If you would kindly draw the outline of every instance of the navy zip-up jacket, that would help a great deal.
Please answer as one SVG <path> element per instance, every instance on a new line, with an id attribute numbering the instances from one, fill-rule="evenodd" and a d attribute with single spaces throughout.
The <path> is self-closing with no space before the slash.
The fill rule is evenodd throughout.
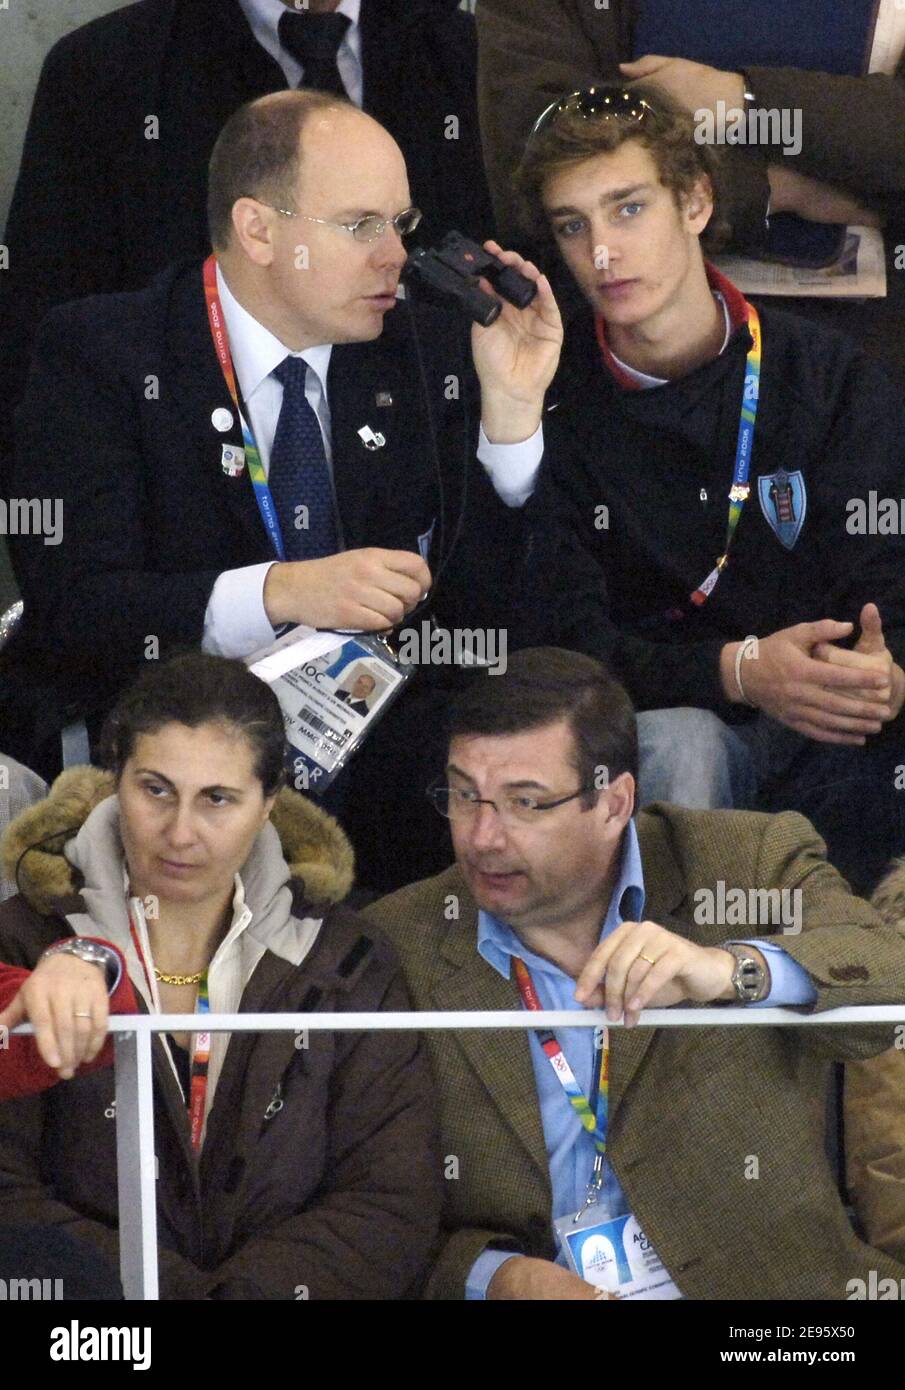
<path id="1" fill-rule="evenodd" d="M 894 499 L 896 512 L 905 517 L 905 406 L 890 379 L 846 337 L 781 311 L 762 309 L 763 350 L 759 401 L 749 478 L 751 490 L 731 547 L 729 564 L 707 602 L 699 608 L 688 601 L 724 551 L 750 333 L 746 327 L 744 298 L 725 278 L 709 268 L 712 286 L 724 293 L 734 326 L 722 355 L 664 386 L 640 390 L 619 371 L 587 311 L 570 325 L 560 370 L 547 401 L 545 458 L 529 508 L 531 532 L 524 641 L 558 641 L 606 660 L 624 680 L 639 710 L 692 704 L 737 718 L 743 710 L 726 702 L 719 680 L 718 653 L 726 642 L 768 635 L 799 622 L 831 618 L 857 623 L 864 602 L 878 603 L 888 645 L 899 664 L 905 664 L 905 538 L 899 534 L 858 534 L 859 522 L 877 523 L 883 499 Z"/>

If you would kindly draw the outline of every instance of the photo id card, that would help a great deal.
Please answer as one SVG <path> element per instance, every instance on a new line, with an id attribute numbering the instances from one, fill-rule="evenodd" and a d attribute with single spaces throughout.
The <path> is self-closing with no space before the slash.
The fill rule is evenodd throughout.
<path id="1" fill-rule="evenodd" d="M 573 1216 L 557 1219 L 555 1228 L 570 1268 L 589 1283 L 615 1294 L 621 1299 L 658 1300 L 674 1300 L 684 1297 L 670 1277 L 635 1217 L 630 1212 L 611 1219 L 606 1209 L 592 1206 L 576 1222 Z"/>
<path id="2" fill-rule="evenodd" d="M 255 653 L 249 668 L 272 686 L 282 708 L 288 746 L 291 784 L 298 790 L 318 792 L 328 788 L 413 673 L 415 668 L 398 665 L 386 643 L 364 633 L 353 637 L 301 629 L 295 634 L 287 634 L 264 653 Z"/>

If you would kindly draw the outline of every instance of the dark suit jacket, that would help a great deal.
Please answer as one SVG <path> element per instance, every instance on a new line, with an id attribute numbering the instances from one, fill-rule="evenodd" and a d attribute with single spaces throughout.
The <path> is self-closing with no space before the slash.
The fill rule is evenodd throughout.
<path id="1" fill-rule="evenodd" d="M 610 1035 L 609 1154 L 629 1204 L 684 1296 L 696 1299 L 845 1299 L 847 1280 L 905 1276 L 905 1267 L 857 1239 L 847 1220 L 825 1157 L 822 1132 L 828 1061 L 868 1057 L 892 1045 L 893 1025 L 798 1027 L 612 1028 Z M 645 917 L 704 946 L 717 946 L 729 936 L 766 936 L 780 928 L 700 924 L 695 892 L 728 884 L 745 890 L 802 891 L 802 932 L 778 937 L 778 943 L 808 971 L 818 993 L 811 1011 L 905 1000 L 905 941 L 826 864 L 823 844 L 803 816 L 703 811 L 656 803 L 636 817 L 646 891 Z M 554 1258 L 549 1167 L 527 1033 L 508 1029 L 427 1032 L 441 1107 L 441 1153 L 458 1158 L 458 1177 L 446 1183 L 445 1233 L 426 1292 L 429 1298 L 461 1299 L 473 1260 L 487 1247 L 517 1250 L 537 1258 Z M 370 905 L 364 913 L 390 936 L 400 956 L 415 1006 L 425 1010 L 518 1010 L 516 981 L 503 979 L 476 951 L 477 909 L 457 868 Z M 760 1161 L 757 1181 L 745 1175 L 750 1155 Z"/>
<path id="2" fill-rule="evenodd" d="M 366 716 L 370 710 L 366 700 L 361 700 L 353 699 L 350 692 L 339 690 L 335 692 L 336 698 L 347 704 L 355 713 L 362 717 Z"/>
<path id="3" fill-rule="evenodd" d="M 545 463 L 526 511 L 533 539 L 525 587 L 527 638 L 582 650 L 612 664 L 639 710 L 700 705 L 733 722 L 743 710 L 726 702 L 719 678 L 719 652 L 725 643 L 830 616 L 857 624 L 864 603 L 878 603 L 889 647 L 898 663 L 905 662 L 905 537 L 850 532 L 850 497 L 897 497 L 901 490 L 905 413 L 898 388 L 846 338 L 769 306 L 762 309 L 763 345 L 759 407 L 750 463 L 751 493 L 732 545 L 728 567 L 706 605 L 696 610 L 687 599 L 725 548 L 728 489 L 737 447 L 738 415 L 751 336 L 739 327 L 722 355 L 655 390 L 626 390 L 603 364 L 589 310 L 570 323 L 559 370 L 547 398 Z M 790 549 L 780 542 L 758 497 L 762 481 L 780 469 L 798 478 L 807 500 L 799 503 L 801 530 Z M 680 622 L 665 617 L 671 609 L 686 615 Z"/>
<path id="4" fill-rule="evenodd" d="M 227 117 L 244 102 L 287 86 L 282 69 L 253 38 L 237 0 L 141 0 L 74 31 L 54 46 L 43 65 L 5 236 L 11 267 L 0 276 L 0 453 L 10 436 L 12 411 L 24 385 L 31 339 L 44 313 L 54 304 L 89 294 L 140 288 L 174 260 L 206 253 L 206 167 L 213 145 Z M 360 16 L 365 109 L 390 130 L 405 153 L 413 198 L 426 214 L 415 238 L 426 246 L 452 226 L 482 238 L 492 233 L 492 219 L 480 153 L 476 106 L 476 43 L 473 17 L 457 10 L 457 0 L 363 0 Z M 458 118 L 457 138 L 446 138 L 451 114 Z M 149 115 L 159 119 L 157 135 L 148 125 Z"/>
<path id="5" fill-rule="evenodd" d="M 15 710 L 33 718 L 29 747 L 7 738 L 8 749 L 31 765 L 44 765 L 39 749 L 72 712 L 101 714 L 149 658 L 183 645 L 200 646 L 209 595 L 219 572 L 273 558 L 247 472 L 231 478 L 222 471 L 221 446 L 242 443 L 238 421 L 224 434 L 211 421 L 218 407 L 235 413 L 211 343 L 199 263 L 174 265 L 144 291 L 77 301 L 51 312 L 39 333 L 28 389 L 17 420 L 18 448 L 13 480 L 15 496 L 62 499 L 63 543 L 46 547 L 40 537 L 17 537 L 10 544 L 25 604 L 24 634 L 3 653 L 3 670 L 20 688 Z M 475 454 L 480 410 L 464 319 L 443 310 L 399 304 L 389 313 L 382 336 L 370 343 L 334 346 L 326 385 L 331 411 L 334 479 L 346 549 L 373 546 L 418 551 L 418 539 L 434 529 L 429 559 L 436 589 L 429 609 L 443 628 L 497 626 L 508 621 L 508 577 L 516 572 L 522 514 L 501 504 Z M 381 796 L 395 776 L 401 801 L 412 802 L 425 782 L 412 766 L 437 736 L 441 697 L 456 678 L 448 669 L 424 668 L 355 761 L 371 765 Z M 426 406 L 411 338 L 412 315 L 417 324 L 438 448 L 442 495 L 431 453 Z M 385 446 L 369 451 L 357 433 L 364 424 L 385 435 Z M 360 813 L 373 812 L 374 788 L 358 797 Z M 380 392 L 393 398 L 390 406 L 376 404 Z"/>

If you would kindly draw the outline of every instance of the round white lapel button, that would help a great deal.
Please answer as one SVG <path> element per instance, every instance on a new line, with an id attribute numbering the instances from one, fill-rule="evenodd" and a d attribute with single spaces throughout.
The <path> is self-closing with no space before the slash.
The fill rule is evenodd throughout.
<path id="1" fill-rule="evenodd" d="M 215 429 L 220 432 L 225 432 L 231 429 L 234 423 L 234 418 L 231 412 L 225 408 L 218 408 L 213 411 L 211 418 L 211 422 Z"/>

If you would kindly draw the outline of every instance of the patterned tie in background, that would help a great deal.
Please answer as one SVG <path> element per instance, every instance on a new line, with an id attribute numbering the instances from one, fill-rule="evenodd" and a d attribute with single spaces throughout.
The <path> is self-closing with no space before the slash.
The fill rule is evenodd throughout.
<path id="1" fill-rule="evenodd" d="M 343 37 L 351 22 L 347 16 L 332 13 L 326 14 L 293 13 L 288 11 L 279 18 L 278 32 L 280 43 L 303 68 L 302 86 L 312 88 L 347 96 L 338 68 L 337 56 Z"/>
<path id="2" fill-rule="evenodd" d="M 305 397 L 307 366 L 301 357 L 288 356 L 271 374 L 282 384 L 284 393 L 271 453 L 268 480 L 280 526 L 287 560 L 311 560 L 334 554 L 339 549 L 332 485 L 323 439 L 317 415 Z M 307 506 L 307 529 L 296 525 L 299 505 Z"/>

